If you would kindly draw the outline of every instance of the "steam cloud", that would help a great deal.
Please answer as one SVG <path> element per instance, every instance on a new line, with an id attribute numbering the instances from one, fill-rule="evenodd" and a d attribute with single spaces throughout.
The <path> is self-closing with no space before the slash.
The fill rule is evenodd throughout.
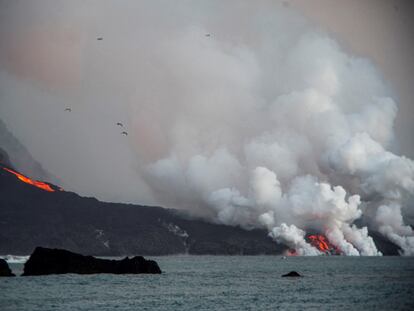
<path id="1" fill-rule="evenodd" d="M 381 255 L 368 232 L 368 227 L 379 232 L 400 247 L 403 255 L 414 255 L 414 234 L 411 227 L 405 224 L 403 215 L 410 215 L 414 190 L 414 161 L 389 151 L 393 140 L 393 126 L 398 108 L 379 74 L 369 61 L 346 54 L 334 40 L 310 25 L 289 8 L 265 1 L 260 4 L 244 1 L 221 1 L 189 2 L 182 7 L 169 1 L 126 2 L 122 5 L 98 1 L 101 10 L 92 17 L 80 14 L 96 7 L 92 4 L 82 4 L 78 10 L 72 1 L 68 15 L 54 22 L 52 32 L 67 33 L 71 42 L 65 50 L 65 68 L 78 64 L 80 73 L 70 69 L 61 83 L 39 78 L 26 68 L 16 70 L 22 59 L 3 62 L 0 74 L 1 92 L 5 94 L 0 111 L 9 125 L 41 162 L 44 155 L 42 150 L 52 150 L 51 143 L 57 139 L 46 130 L 53 125 L 79 157 L 72 166 L 93 162 L 94 182 L 99 179 L 104 190 L 89 190 L 105 198 L 115 176 L 122 175 L 120 193 L 132 201 L 145 200 L 149 203 L 183 209 L 224 224 L 266 228 L 273 239 L 285 244 L 302 255 L 319 255 L 319 251 L 304 240 L 308 230 L 319 230 L 346 255 Z M 82 112 L 84 116 L 75 115 L 76 120 L 52 125 L 47 115 L 36 114 L 39 131 L 51 141 L 37 139 L 31 144 L 33 133 L 19 113 L 67 106 Z M 62 160 L 43 165 L 74 190 L 82 184 L 81 178 L 92 184 L 89 167 L 71 173 L 61 168 Z M 122 144 L 105 122 L 128 117 L 129 145 Z M 30 63 L 38 61 L 45 51 L 21 52 L 30 54 L 23 59 Z M 16 26 L 17 41 L 27 39 L 28 34 Z M 104 37 L 97 49 L 94 36 L 97 32 Z M 73 161 L 57 150 L 54 158 Z M 70 138 L 81 129 L 91 133 Z M 116 170 L 108 169 L 108 163 L 116 162 Z M 45 13 L 37 12 L 34 24 Z M 44 32 L 29 33 L 36 38 Z M 63 85 L 72 84 L 69 92 Z M 27 94 L 18 95 L 24 87 Z M 132 10 L 125 10 L 126 3 Z"/>

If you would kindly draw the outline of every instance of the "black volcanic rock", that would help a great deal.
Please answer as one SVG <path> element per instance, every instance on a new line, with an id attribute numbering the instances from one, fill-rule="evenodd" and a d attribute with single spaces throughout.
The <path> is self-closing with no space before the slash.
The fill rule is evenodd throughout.
<path id="1" fill-rule="evenodd" d="M 282 277 L 301 277 L 301 276 L 298 272 L 294 271 L 292 271 L 286 274 L 282 275 Z"/>
<path id="2" fill-rule="evenodd" d="M 0 258 L 0 277 L 10 277 L 15 276 L 12 272 L 7 263 L 5 260 Z"/>
<path id="3" fill-rule="evenodd" d="M 112 260 L 100 259 L 90 256 L 85 256 L 61 249 L 53 249 L 37 247 L 26 263 L 25 263 L 23 276 L 39 275 L 60 274 L 70 273 L 83 274 L 112 273 L 110 274 L 139 274 L 143 273 L 150 274 L 160 274 L 161 270 L 156 262 L 151 260 L 147 260 L 141 256 L 136 256 L 131 259 L 127 257 L 121 260 Z"/>
<path id="4" fill-rule="evenodd" d="M 387 240 L 384 236 L 379 233 L 374 231 L 370 231 L 370 235 L 373 239 L 379 251 L 381 251 L 383 255 L 392 256 L 398 256 L 400 251 L 400 248 L 396 245 L 391 242 L 391 241 Z"/>
<path id="5" fill-rule="evenodd" d="M 246 230 L 236 227 L 214 224 L 198 219 L 191 218 L 175 211 L 158 207 L 102 202 L 94 198 L 83 197 L 71 192 L 62 191 L 48 192 L 23 182 L 7 171 L 0 165 L 0 254 L 26 255 L 31 253 L 36 246 L 40 245 L 50 248 L 66 249 L 77 253 L 101 256 L 120 256 L 130 254 L 150 255 L 189 254 L 253 255 L 262 254 L 281 254 L 287 247 L 274 243 L 265 230 Z"/>

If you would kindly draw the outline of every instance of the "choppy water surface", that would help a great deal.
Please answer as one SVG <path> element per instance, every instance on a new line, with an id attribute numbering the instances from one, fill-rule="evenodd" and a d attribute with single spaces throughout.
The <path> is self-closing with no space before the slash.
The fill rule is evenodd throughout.
<path id="1" fill-rule="evenodd" d="M 169 257 L 155 257 L 164 273 L 160 275 L 57 275 L 51 276 L 4 278 L 0 279 L 0 310 L 6 311 L 55 310 L 239 310 L 406 310 L 414 310 L 414 258 L 392 257 L 373 258 L 329 257 L 290 257 L 286 260 L 273 256 L 257 256 L 253 257 L 233 256 L 173 256 Z M 304 278 L 294 279 L 280 278 L 281 274 L 294 270 L 303 274 Z M 23 267 L 21 263 L 10 264 L 15 273 L 20 273 Z"/>

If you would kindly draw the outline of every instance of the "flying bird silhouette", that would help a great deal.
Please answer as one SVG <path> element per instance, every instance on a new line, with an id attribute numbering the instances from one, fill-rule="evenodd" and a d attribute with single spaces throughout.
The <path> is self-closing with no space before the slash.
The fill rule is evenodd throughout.
<path id="1" fill-rule="evenodd" d="M 123 124 L 119 122 L 118 121 L 117 125 L 123 127 Z"/>
<path id="2" fill-rule="evenodd" d="M 66 108 L 65 111 L 71 112 L 72 111 L 71 108 Z"/>
<path id="3" fill-rule="evenodd" d="M 125 131 L 124 130 L 121 134 L 125 135 L 126 136 L 129 134 Z"/>
<path id="4" fill-rule="evenodd" d="M 98 37 L 97 40 L 99 41 L 103 40 L 103 37 Z"/>
<path id="5" fill-rule="evenodd" d="M 211 35 L 212 34 L 208 33 L 204 35 L 207 37 L 210 37 Z"/>

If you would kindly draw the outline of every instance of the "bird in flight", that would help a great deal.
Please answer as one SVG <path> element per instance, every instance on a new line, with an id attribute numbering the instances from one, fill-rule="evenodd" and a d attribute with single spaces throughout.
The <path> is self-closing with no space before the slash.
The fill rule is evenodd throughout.
<path id="1" fill-rule="evenodd" d="M 125 131 L 124 130 L 121 134 L 125 135 L 126 136 L 129 134 Z"/>
<path id="2" fill-rule="evenodd" d="M 71 112 L 72 111 L 71 108 L 66 108 L 65 111 Z"/>
<path id="3" fill-rule="evenodd" d="M 123 124 L 119 122 L 117 124 L 118 126 L 123 127 Z"/>
<path id="4" fill-rule="evenodd" d="M 210 37 L 211 35 L 212 34 L 208 33 L 204 35 L 207 37 Z"/>
<path id="5" fill-rule="evenodd" d="M 103 37 L 98 37 L 97 39 L 98 41 L 102 41 L 103 39 Z"/>

